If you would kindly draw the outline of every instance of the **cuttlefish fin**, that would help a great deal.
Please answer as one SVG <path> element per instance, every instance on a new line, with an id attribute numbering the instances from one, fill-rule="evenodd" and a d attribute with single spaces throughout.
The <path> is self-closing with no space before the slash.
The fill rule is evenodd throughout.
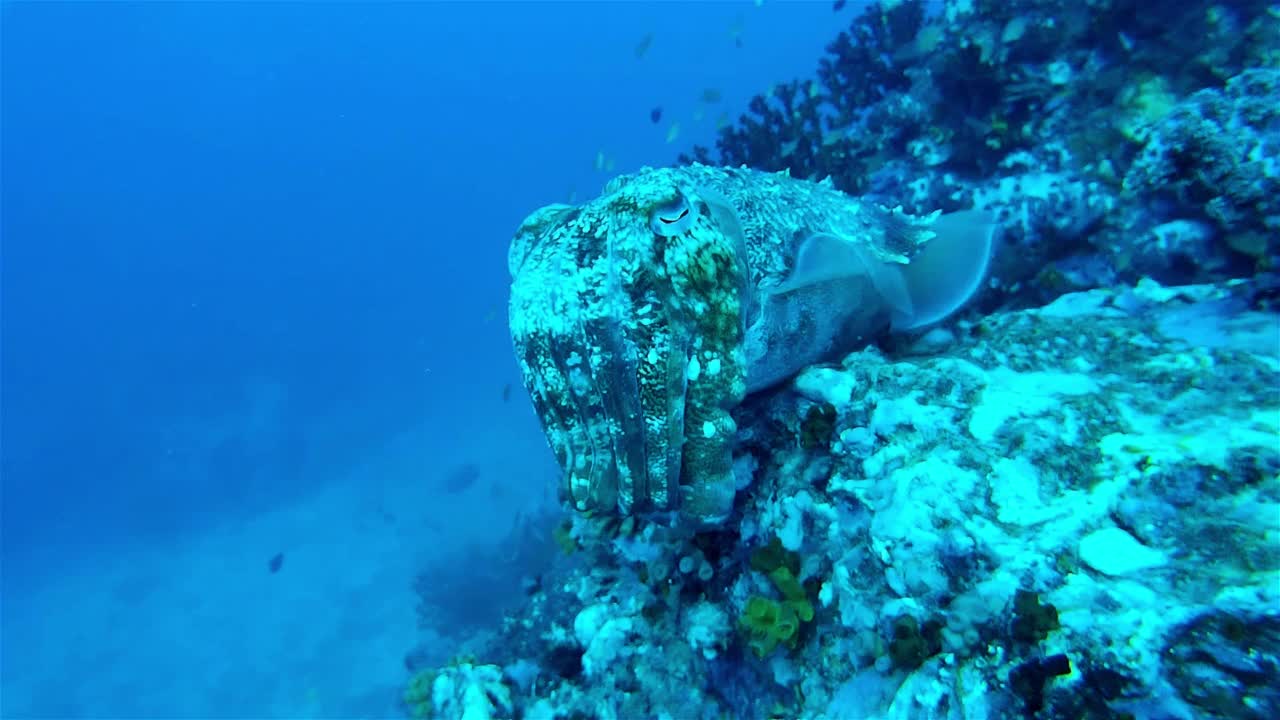
<path id="1" fill-rule="evenodd" d="M 770 289 L 770 293 L 781 294 L 829 281 L 857 276 L 865 276 L 890 311 L 892 329 L 900 331 L 914 329 L 940 321 L 964 305 L 977 291 L 986 275 L 994 249 L 996 225 L 986 213 L 970 210 L 939 216 L 930 228 L 935 235 L 921 246 L 906 264 L 885 261 L 874 256 L 866 246 L 833 234 L 815 233 L 800 244 L 792 271 L 782 283 Z"/>
<path id="2" fill-rule="evenodd" d="M 897 331 L 914 329 L 940 321 L 959 309 L 975 295 L 985 279 L 996 244 L 996 224 L 991 216 L 981 211 L 967 210 L 939 216 L 931 228 L 937 235 L 923 244 L 907 265 L 896 265 L 910 303 L 910 312 L 893 314 L 891 327 Z"/>
<path id="3" fill-rule="evenodd" d="M 873 287 L 895 314 L 910 315 L 913 311 L 912 302 L 901 270 L 903 266 L 882 261 L 872 256 L 867 248 L 855 242 L 833 234 L 817 233 L 805 239 L 799 247 L 793 269 L 784 282 L 770 290 L 776 295 L 835 280 L 859 276 L 866 276 Z"/>

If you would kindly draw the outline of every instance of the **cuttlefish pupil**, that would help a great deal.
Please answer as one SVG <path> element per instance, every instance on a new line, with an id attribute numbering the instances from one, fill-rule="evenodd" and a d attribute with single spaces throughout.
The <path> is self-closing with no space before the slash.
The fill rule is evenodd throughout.
<path id="1" fill-rule="evenodd" d="M 685 217 L 689 214 L 688 208 L 684 208 L 681 212 L 677 217 L 673 218 L 661 217 L 660 215 L 659 220 L 665 224 L 671 224 L 676 222 Z"/>

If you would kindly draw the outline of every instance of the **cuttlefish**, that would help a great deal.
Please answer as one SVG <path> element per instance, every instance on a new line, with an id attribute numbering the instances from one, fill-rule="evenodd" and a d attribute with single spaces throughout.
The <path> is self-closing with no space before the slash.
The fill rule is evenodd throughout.
<path id="1" fill-rule="evenodd" d="M 849 353 L 886 331 L 909 331 L 941 321 L 963 305 L 982 284 L 992 255 L 995 224 L 978 211 L 916 216 L 847 196 L 827 181 L 815 182 L 751 170 L 694 165 L 659 169 L 648 168 L 610 180 L 599 197 L 579 206 L 551 205 L 531 213 L 517 231 L 510 247 L 510 328 L 523 379 L 548 440 L 564 472 L 560 493 L 570 506 L 586 513 L 647 516 L 712 526 L 730 515 L 736 491 L 732 455 L 736 426 L 731 413 L 747 395 L 785 381 L 807 365 Z"/>

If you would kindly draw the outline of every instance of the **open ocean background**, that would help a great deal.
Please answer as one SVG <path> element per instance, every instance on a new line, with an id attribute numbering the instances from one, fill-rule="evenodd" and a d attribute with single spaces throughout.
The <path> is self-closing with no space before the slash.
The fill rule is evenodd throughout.
<path id="1" fill-rule="evenodd" d="M 417 627 L 415 580 L 426 566 L 461 575 L 531 507 L 542 507 L 557 472 L 519 382 L 505 322 L 507 242 L 522 217 L 544 204 L 594 196 L 608 177 L 643 166 L 668 164 L 694 143 L 710 145 L 719 115 L 737 117 L 748 99 L 772 83 L 808 73 L 825 44 L 849 21 L 828 3 L 745 3 L 0 3 L 0 359 L 3 549 L 0 715 L 5 718 L 399 717 L 408 651 L 446 657 L 451 645 Z M 499 607 L 507 590 L 496 585 L 486 608 Z"/>

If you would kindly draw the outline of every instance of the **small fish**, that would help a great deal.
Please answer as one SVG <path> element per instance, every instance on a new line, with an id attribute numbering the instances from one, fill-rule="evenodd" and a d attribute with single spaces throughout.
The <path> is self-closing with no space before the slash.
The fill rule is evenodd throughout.
<path id="1" fill-rule="evenodd" d="M 694 109 L 692 115 L 692 119 L 696 122 L 700 122 L 705 116 L 705 111 L 702 107 L 698 107 Z"/>
<path id="2" fill-rule="evenodd" d="M 502 390 L 502 399 L 504 403 L 509 402 L 512 392 L 512 383 L 506 383 Z"/>
<path id="3" fill-rule="evenodd" d="M 744 19 L 740 14 L 730 27 L 729 32 L 730 37 L 734 40 L 737 48 L 743 48 L 742 34 L 744 29 Z"/>
<path id="4" fill-rule="evenodd" d="M 723 113 L 716 119 L 716 129 L 718 130 L 722 129 L 726 127 L 730 124 L 730 118 L 728 113 Z"/>
<path id="5" fill-rule="evenodd" d="M 277 573 L 282 567 L 284 556 L 283 552 L 278 552 L 269 560 L 268 567 L 270 573 L 273 574 Z"/>
<path id="6" fill-rule="evenodd" d="M 717 103 L 721 101 L 722 97 L 721 91 L 714 88 L 707 88 L 702 91 L 701 98 L 702 102 L 707 103 Z"/>
<path id="7" fill-rule="evenodd" d="M 839 12 L 844 8 L 846 4 L 846 0 L 836 0 L 833 4 L 833 12 Z"/>
<path id="8" fill-rule="evenodd" d="M 660 122 L 662 115 L 663 111 L 660 106 L 655 106 L 650 112 L 649 116 L 652 123 L 656 124 Z"/>
<path id="9" fill-rule="evenodd" d="M 604 169 L 605 161 L 605 155 L 602 149 L 597 154 L 595 162 L 595 168 L 597 171 L 601 171 Z"/>
<path id="10" fill-rule="evenodd" d="M 615 161 L 616 159 L 612 157 L 607 157 L 605 164 L 604 171 L 608 173 L 612 173 L 615 168 Z"/>
<path id="11" fill-rule="evenodd" d="M 666 136 L 666 143 L 671 144 L 679 137 L 680 128 L 678 120 L 671 125 Z"/>
<path id="12" fill-rule="evenodd" d="M 471 463 L 464 463 L 451 470 L 443 479 L 440 486 L 443 491 L 449 494 L 457 494 L 467 489 L 476 483 L 480 476 L 479 468 Z"/>
<path id="13" fill-rule="evenodd" d="M 634 50 L 635 57 L 639 59 L 643 58 L 652 44 L 654 38 L 653 33 L 647 33 L 636 46 Z"/>

